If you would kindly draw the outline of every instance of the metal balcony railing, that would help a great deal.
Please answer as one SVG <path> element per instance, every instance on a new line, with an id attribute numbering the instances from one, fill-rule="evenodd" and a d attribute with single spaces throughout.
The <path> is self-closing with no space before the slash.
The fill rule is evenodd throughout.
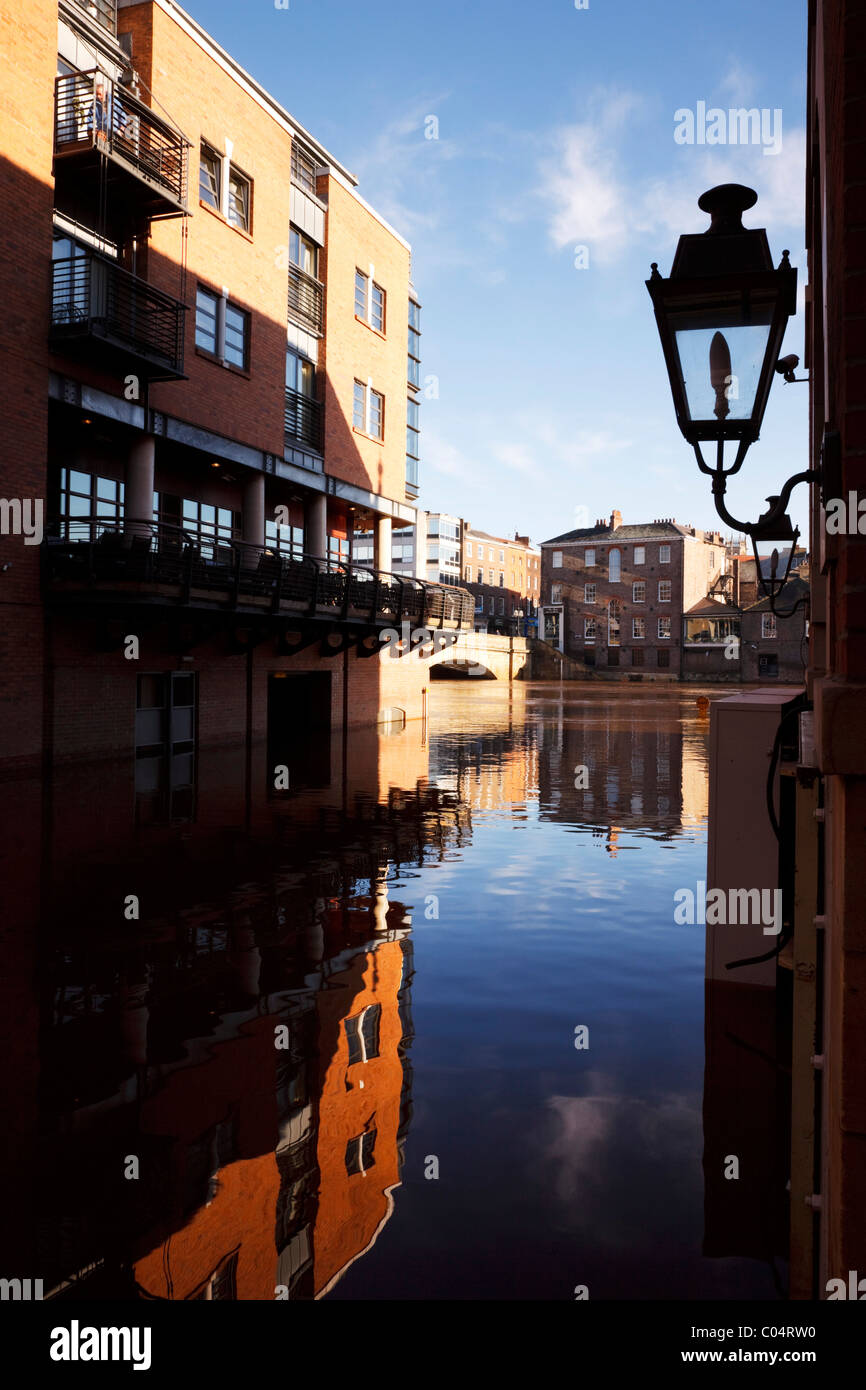
<path id="1" fill-rule="evenodd" d="M 95 71 L 63 75 L 56 79 L 54 147 L 55 157 L 80 155 L 84 151 L 98 150 L 133 172 L 138 178 L 163 194 L 180 210 L 186 210 L 187 190 L 188 140 L 128 90 Z"/>
<path id="2" fill-rule="evenodd" d="M 77 0 L 78 6 L 102 27 L 115 36 L 117 31 L 116 5 L 115 0 Z"/>
<path id="3" fill-rule="evenodd" d="M 183 375 L 185 305 L 126 271 L 111 259 L 94 251 L 52 261 L 51 338 L 55 345 L 74 339 L 93 339 L 112 346 L 157 369 L 159 374 L 178 377 Z"/>
<path id="4" fill-rule="evenodd" d="M 96 589 L 175 607 L 181 603 L 363 625 L 398 628 L 404 620 L 416 627 L 453 630 L 473 627 L 473 598 L 466 591 L 311 556 L 288 558 L 267 547 L 254 546 L 241 541 L 203 536 L 176 526 L 147 520 L 79 517 L 54 521 L 43 544 L 43 573 L 46 586 L 74 600 Z"/>
<path id="5" fill-rule="evenodd" d="M 285 397 L 284 428 L 286 437 L 302 442 L 321 452 L 323 448 L 323 407 L 321 403 L 290 388 L 286 388 Z"/>
<path id="6" fill-rule="evenodd" d="M 317 332 L 321 332 L 323 321 L 323 301 L 324 287 L 320 282 L 296 266 L 290 264 L 288 274 L 288 312 L 291 319 L 299 321 L 304 326 L 311 327 Z"/>

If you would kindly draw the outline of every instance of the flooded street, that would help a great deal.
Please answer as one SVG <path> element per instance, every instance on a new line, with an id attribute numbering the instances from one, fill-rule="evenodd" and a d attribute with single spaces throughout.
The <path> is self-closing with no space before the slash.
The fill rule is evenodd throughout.
<path id="1" fill-rule="evenodd" d="M 4 987 L 16 998 L 13 1088 L 23 1098 L 13 1111 L 6 1189 L 21 1194 L 7 1232 L 18 1267 L 39 1272 L 48 1297 L 192 1299 L 573 1299 L 580 1285 L 595 1299 L 779 1298 L 784 1280 L 766 1187 L 742 1185 L 750 1238 L 742 1243 L 714 1173 L 705 1194 L 704 1145 L 740 1082 L 716 1071 L 705 1098 L 705 929 L 674 924 L 673 892 L 706 876 L 708 719 L 693 688 L 450 682 L 432 686 L 429 724 L 350 741 L 345 759 L 334 749 L 329 784 L 288 796 L 265 795 L 266 774 L 232 749 L 201 754 L 193 808 L 169 825 L 127 800 L 128 768 L 58 771 L 47 811 L 30 784 L 20 786 L 8 854 L 40 823 L 45 891 L 23 896 L 6 923 L 7 957 L 19 963 Z"/>

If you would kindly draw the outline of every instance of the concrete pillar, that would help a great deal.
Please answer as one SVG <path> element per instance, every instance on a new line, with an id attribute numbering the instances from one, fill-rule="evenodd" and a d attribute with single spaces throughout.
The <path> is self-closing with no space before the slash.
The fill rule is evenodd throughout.
<path id="1" fill-rule="evenodd" d="M 326 559 L 328 550 L 327 517 L 327 498 L 325 494 L 316 494 L 308 500 L 305 506 L 305 553 L 317 558 Z"/>
<path id="2" fill-rule="evenodd" d="M 263 547 L 265 542 L 265 477 L 263 473 L 256 472 L 249 475 L 244 484 L 242 508 L 242 534 L 244 542 L 252 546 Z"/>
<path id="3" fill-rule="evenodd" d="M 125 497 L 124 514 L 128 521 L 124 528 L 131 534 L 151 534 L 150 522 L 152 522 L 155 461 L 155 439 L 153 435 L 143 434 L 135 439 L 128 452 L 125 475 Z M 136 526 L 136 522 L 149 524 Z"/>
<path id="4" fill-rule="evenodd" d="M 391 573 L 393 569 L 392 554 L 392 520 L 390 516 L 379 515 L 376 520 L 374 559 L 374 568 L 379 571 Z"/>

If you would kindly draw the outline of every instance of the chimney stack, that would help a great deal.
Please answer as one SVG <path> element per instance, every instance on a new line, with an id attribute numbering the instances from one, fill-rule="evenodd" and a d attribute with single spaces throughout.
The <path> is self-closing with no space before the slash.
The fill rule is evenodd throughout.
<path id="1" fill-rule="evenodd" d="M 615 532 L 622 523 L 622 516 L 620 510 L 613 510 L 610 519 L 610 529 Z"/>

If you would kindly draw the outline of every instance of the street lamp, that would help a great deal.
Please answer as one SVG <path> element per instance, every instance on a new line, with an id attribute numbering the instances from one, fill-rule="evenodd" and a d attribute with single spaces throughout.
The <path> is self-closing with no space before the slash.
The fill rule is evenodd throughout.
<path id="1" fill-rule="evenodd" d="M 711 216 L 711 225 L 705 232 L 680 236 L 669 279 L 662 278 L 655 262 L 647 287 L 653 302 L 679 428 L 694 449 L 699 469 L 710 476 L 716 511 L 728 526 L 751 537 L 761 587 L 773 599 L 787 581 L 797 538 L 786 509 L 793 486 L 819 476 L 811 469 L 789 478 L 778 496 L 768 497 L 768 508 L 756 522 L 741 522 L 731 515 L 724 502 L 727 478 L 740 471 L 749 447 L 759 434 L 788 319 L 796 310 L 797 273 L 785 249 L 779 266 L 774 269 L 765 229 L 744 229 L 741 214 L 757 202 L 755 191 L 739 184 L 725 184 L 703 193 L 698 205 Z M 791 540 L 784 577 L 777 577 L 778 557 L 776 550 L 768 583 L 763 576 L 759 544 L 779 540 Z M 715 465 L 708 464 L 701 453 L 701 443 L 716 443 Z M 735 445 L 734 461 L 725 467 L 725 443 Z"/>

